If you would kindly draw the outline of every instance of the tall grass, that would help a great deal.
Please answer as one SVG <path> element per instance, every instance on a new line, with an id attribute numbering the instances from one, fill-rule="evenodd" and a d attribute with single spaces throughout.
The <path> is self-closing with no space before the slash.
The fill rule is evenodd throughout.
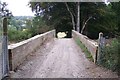
<path id="1" fill-rule="evenodd" d="M 89 60 L 94 61 L 92 55 L 91 54 L 85 46 L 79 39 L 80 38 L 76 38 L 75 41 L 81 49 L 85 54 L 85 55 Z"/>

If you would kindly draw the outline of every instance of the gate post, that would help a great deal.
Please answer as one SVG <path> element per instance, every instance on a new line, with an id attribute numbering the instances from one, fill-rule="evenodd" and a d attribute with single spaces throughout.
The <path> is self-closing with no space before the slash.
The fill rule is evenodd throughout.
<path id="1" fill-rule="evenodd" d="M 3 21 L 1 16 L 0 19 L 0 80 L 2 79 L 2 44 L 3 40 L 2 42 L 3 34 Z"/>
<path id="2" fill-rule="evenodd" d="M 2 76 L 3 78 L 7 76 L 8 76 L 9 70 L 9 65 L 8 52 L 8 45 L 7 47 L 8 43 L 7 45 L 8 40 L 7 31 L 7 18 L 3 18 L 3 37 L 2 50 Z"/>
<path id="3" fill-rule="evenodd" d="M 98 42 L 98 46 L 97 59 L 97 63 L 100 64 L 101 62 L 101 60 L 103 56 L 103 49 L 105 45 L 105 38 L 103 37 L 103 33 L 101 31 L 99 34 Z"/>

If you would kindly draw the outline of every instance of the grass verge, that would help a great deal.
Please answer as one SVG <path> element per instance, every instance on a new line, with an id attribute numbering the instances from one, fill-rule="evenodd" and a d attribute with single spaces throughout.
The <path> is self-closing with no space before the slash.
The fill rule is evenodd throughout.
<path id="1" fill-rule="evenodd" d="M 79 39 L 78 37 L 76 40 L 75 38 L 75 41 L 77 44 L 85 54 L 85 55 L 89 60 L 93 62 L 94 61 L 92 55 L 91 54 L 85 46 Z"/>

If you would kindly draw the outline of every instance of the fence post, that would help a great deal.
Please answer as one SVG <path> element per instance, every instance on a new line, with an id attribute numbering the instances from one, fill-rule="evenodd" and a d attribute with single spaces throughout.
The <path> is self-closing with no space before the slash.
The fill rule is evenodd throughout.
<path id="1" fill-rule="evenodd" d="M 98 46 L 97 59 L 97 63 L 100 64 L 102 59 L 103 56 L 104 58 L 103 53 L 103 49 L 105 45 L 105 38 L 103 37 L 103 33 L 101 31 L 99 34 L 98 42 Z"/>
<path id="2" fill-rule="evenodd" d="M 3 51 L 2 49 L 3 53 L 2 51 L 2 66 L 3 64 L 2 69 L 2 73 L 3 75 L 2 76 L 3 78 L 7 76 L 8 76 L 9 70 L 9 65 L 8 52 L 8 45 L 7 47 L 8 43 L 7 45 L 8 38 L 7 33 L 7 18 L 3 18 L 3 42 L 2 47 Z"/>

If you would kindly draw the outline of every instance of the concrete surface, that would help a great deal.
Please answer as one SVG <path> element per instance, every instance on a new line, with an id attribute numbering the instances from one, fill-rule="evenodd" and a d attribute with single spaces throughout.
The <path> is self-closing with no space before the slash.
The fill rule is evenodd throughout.
<path id="1" fill-rule="evenodd" d="M 94 60 L 95 63 L 97 60 L 97 53 L 98 47 L 98 43 L 88 38 L 88 37 L 81 34 L 76 31 L 73 30 L 72 33 L 72 35 L 75 40 L 78 39 L 83 43 L 91 54 Z"/>
<path id="2" fill-rule="evenodd" d="M 10 70 L 14 70 L 25 60 L 27 56 L 34 52 L 35 52 L 36 49 L 44 43 L 50 40 L 53 40 L 54 36 L 55 30 L 51 30 L 53 31 L 50 31 L 40 35 L 37 35 L 27 40 L 14 44 L 12 44 L 8 46 L 9 52 L 9 58 L 10 64 L 9 62 L 10 66 Z"/>
<path id="3" fill-rule="evenodd" d="M 98 66 L 94 64 L 95 63 L 89 61 L 85 56 L 85 55 L 78 46 L 72 38 L 70 39 L 66 39 L 62 38 L 64 39 L 55 39 L 54 42 L 49 42 L 45 44 L 44 45 L 39 47 L 39 48 L 35 53 L 30 55 L 22 65 L 20 65 L 16 71 L 17 72 L 11 72 L 11 77 L 14 78 L 117 78 L 118 76 L 114 73 L 109 70 L 106 69 Z"/>

